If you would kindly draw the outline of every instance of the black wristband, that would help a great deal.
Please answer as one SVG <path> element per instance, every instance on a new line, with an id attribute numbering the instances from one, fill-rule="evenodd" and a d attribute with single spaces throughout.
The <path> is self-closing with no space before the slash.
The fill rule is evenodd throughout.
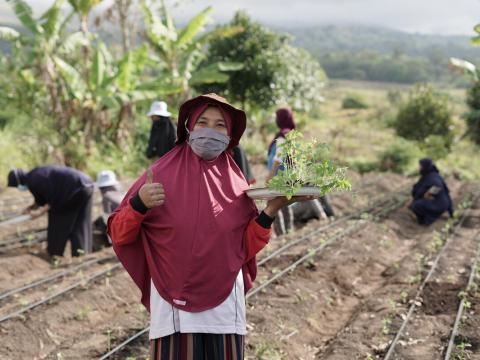
<path id="1" fill-rule="evenodd" d="M 142 214 L 147 214 L 145 213 L 149 210 L 148 209 L 143 202 L 137 192 L 137 195 L 136 195 L 130 199 L 130 204 L 134 210 Z"/>
<path id="2" fill-rule="evenodd" d="M 260 226 L 266 229 L 269 229 L 271 226 L 275 218 L 273 217 L 268 216 L 263 210 L 257 217 L 255 220 Z"/>

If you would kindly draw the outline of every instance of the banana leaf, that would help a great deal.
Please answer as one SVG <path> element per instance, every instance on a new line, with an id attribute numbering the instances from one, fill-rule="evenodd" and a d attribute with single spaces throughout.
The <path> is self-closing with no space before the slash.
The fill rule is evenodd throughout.
<path id="1" fill-rule="evenodd" d="M 61 75 L 65 82 L 70 94 L 75 98 L 79 100 L 84 100 L 87 92 L 87 87 L 80 73 L 72 66 L 60 58 L 55 56 L 53 59 Z"/>
<path id="2" fill-rule="evenodd" d="M 90 86 L 94 91 L 100 87 L 104 80 L 106 64 L 102 49 L 105 45 L 101 43 L 97 45 L 94 53 L 92 61 L 92 65 L 90 73 Z"/>
<path id="3" fill-rule="evenodd" d="M 195 16 L 179 33 L 178 39 L 176 42 L 176 46 L 182 46 L 191 43 L 198 34 L 204 30 L 204 27 L 209 18 L 210 14 L 212 13 L 213 9 L 212 7 L 208 7 Z"/>
<path id="4" fill-rule="evenodd" d="M 6 0 L 13 8 L 13 10 L 20 21 L 22 25 L 35 34 L 41 34 L 43 31 L 43 29 L 37 22 L 33 17 L 33 13 L 31 8 L 25 1 L 21 0 Z"/>
<path id="5" fill-rule="evenodd" d="M 47 38 L 58 38 L 61 27 L 60 18 L 62 14 L 62 7 L 64 3 L 64 0 L 56 0 L 52 6 L 42 15 L 40 19 L 40 23 L 42 27 Z"/>

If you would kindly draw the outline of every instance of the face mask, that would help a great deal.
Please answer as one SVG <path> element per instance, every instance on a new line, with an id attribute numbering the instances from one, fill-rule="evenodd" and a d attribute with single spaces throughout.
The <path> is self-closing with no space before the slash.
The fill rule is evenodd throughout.
<path id="1" fill-rule="evenodd" d="M 28 190 L 28 186 L 20 184 L 17 186 L 18 190 L 22 191 L 26 191 Z"/>
<path id="2" fill-rule="evenodd" d="M 208 128 L 202 128 L 204 129 L 193 130 L 190 134 L 188 143 L 196 155 L 205 160 L 212 160 L 218 157 L 222 152 L 226 150 L 230 141 L 229 137 L 215 130 Z"/>

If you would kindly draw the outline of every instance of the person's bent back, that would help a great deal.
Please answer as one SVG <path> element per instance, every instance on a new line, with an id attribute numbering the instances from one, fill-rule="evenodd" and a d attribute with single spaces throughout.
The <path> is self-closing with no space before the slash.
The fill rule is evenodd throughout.
<path id="1" fill-rule="evenodd" d="M 431 159 L 425 158 L 420 161 L 420 179 L 414 186 L 412 190 L 412 195 L 413 199 L 408 208 L 416 215 L 417 219 L 420 224 L 429 225 L 435 221 L 447 210 L 452 217 L 453 213 L 453 206 L 448 187 L 439 172 L 439 171 Z"/>

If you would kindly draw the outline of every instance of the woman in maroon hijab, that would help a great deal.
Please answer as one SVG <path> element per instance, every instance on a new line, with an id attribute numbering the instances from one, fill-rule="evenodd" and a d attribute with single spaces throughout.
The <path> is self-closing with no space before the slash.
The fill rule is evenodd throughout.
<path id="1" fill-rule="evenodd" d="M 269 241 L 273 219 L 277 211 L 288 203 L 284 196 L 269 201 L 265 209 L 259 214 L 254 202 L 245 195 L 248 185 L 244 177 L 228 151 L 237 145 L 246 127 L 246 114 L 215 94 L 208 94 L 189 100 L 180 107 L 177 146 L 159 160 L 132 186 L 122 203 L 108 220 L 108 229 L 116 254 L 142 293 L 142 302 L 150 312 L 151 360 L 243 359 L 243 338 L 246 333 L 245 312 L 245 294 L 251 287 L 256 275 L 255 256 Z"/>

